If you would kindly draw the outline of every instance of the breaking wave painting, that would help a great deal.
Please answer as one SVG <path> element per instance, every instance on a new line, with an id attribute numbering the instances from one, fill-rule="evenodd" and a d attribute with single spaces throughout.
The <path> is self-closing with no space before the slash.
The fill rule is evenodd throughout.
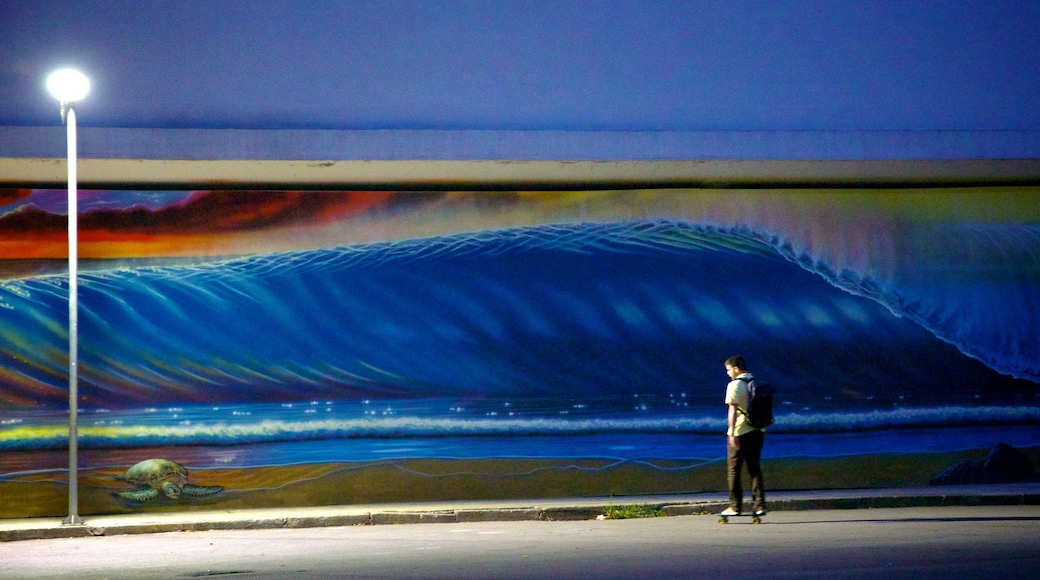
<path id="1" fill-rule="evenodd" d="M 1040 193 L 1036 187 L 896 190 L 690 190 L 542 192 L 81 192 L 78 333 L 79 444 L 85 513 L 194 506 L 313 505 L 387 499 L 439 499 L 583 493 L 701 492 L 696 474 L 706 470 L 723 488 L 725 358 L 741 353 L 756 376 L 780 391 L 764 454 L 768 460 L 825 463 L 857 457 L 947 455 L 1004 443 L 1026 448 L 1040 447 Z M 0 198 L 0 493 L 7 515 L 60 515 L 68 466 L 68 314 L 64 190 L 2 190 Z M 185 465 L 190 483 L 224 490 L 201 499 L 126 492 L 128 467 L 154 457 Z M 154 496 L 144 507 L 120 498 Z"/>

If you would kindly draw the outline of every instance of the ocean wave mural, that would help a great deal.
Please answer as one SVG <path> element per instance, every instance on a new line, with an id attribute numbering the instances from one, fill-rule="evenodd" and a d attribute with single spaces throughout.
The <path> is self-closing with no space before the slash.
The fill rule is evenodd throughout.
<path id="1" fill-rule="evenodd" d="M 696 441 L 724 431 L 724 358 L 743 353 L 757 374 L 781 390 L 773 453 L 830 455 L 901 451 L 885 437 L 902 430 L 947 429 L 949 450 L 989 445 L 995 428 L 1021 445 L 1037 445 L 1040 417 L 1040 190 L 1029 187 L 931 190 L 672 190 L 589 192 L 87 192 L 81 204 L 80 345 L 81 442 L 86 450 L 191 449 L 195 467 L 288 465 L 308 456 L 318 463 L 409 457 L 511 457 L 518 448 L 539 457 L 607 456 L 625 459 L 704 457 Z M 31 454 L 45 454 L 66 444 L 68 279 L 63 269 L 63 192 L 17 189 L 0 196 L 0 247 L 6 275 L 0 286 L 0 454 L 0 475 L 31 472 Z M 829 433 L 833 446 L 794 444 L 811 433 Z M 225 449 L 223 454 L 198 453 L 202 447 Z"/>
<path id="2" fill-rule="evenodd" d="M 663 221 L 625 223 L 546 226 L 248 257 L 200 265 L 95 270 L 81 275 L 81 374 L 85 406 L 101 408 L 178 403 L 210 403 L 464 396 L 582 399 L 717 388 L 717 361 L 726 348 L 750 353 L 764 372 L 792 393 L 822 392 L 832 386 L 881 393 L 904 390 L 916 375 L 949 389 L 1012 388 L 1012 373 L 1032 380 L 1037 373 L 1035 324 L 1029 310 L 1040 303 L 1035 263 L 1018 281 L 982 263 L 977 283 L 940 287 L 942 301 L 929 302 L 920 290 L 802 263 L 789 247 L 775 247 L 747 231 L 734 232 Z M 5 314 L 7 398 L 50 407 L 65 403 L 67 277 L 56 275 L 8 282 L 0 291 Z M 1010 323 L 995 324 L 990 310 L 972 306 L 971 297 L 1011 312 Z M 1002 252 L 999 236 L 984 229 L 980 235 L 992 259 Z M 1040 247 L 1040 226 L 1010 239 Z M 931 236 L 961 240 L 973 230 L 933 231 Z"/>

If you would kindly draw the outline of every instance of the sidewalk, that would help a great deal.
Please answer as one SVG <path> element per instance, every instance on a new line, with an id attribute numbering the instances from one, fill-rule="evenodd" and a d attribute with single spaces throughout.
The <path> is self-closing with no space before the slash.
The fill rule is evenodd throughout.
<path id="1" fill-rule="evenodd" d="M 659 508 L 667 515 L 716 514 L 727 506 L 727 496 L 721 493 L 697 494 L 525 500 L 503 500 L 327 506 L 313 507 L 84 516 L 84 525 L 62 525 L 62 518 L 41 518 L 0 520 L 0 541 L 210 530 L 326 527 L 332 526 L 497 521 L 538 521 L 593 520 L 612 506 L 645 505 Z M 768 493 L 769 511 L 780 511 L 982 505 L 1040 505 L 1040 483 L 943 486 L 884 489 L 777 491 Z"/>

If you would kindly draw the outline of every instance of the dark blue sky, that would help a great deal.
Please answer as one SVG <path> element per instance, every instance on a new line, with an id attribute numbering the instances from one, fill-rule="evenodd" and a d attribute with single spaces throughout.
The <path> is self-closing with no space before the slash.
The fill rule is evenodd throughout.
<path id="1" fill-rule="evenodd" d="M 790 0 L 781 2 L 620 0 L 585 1 L 433 0 L 334 1 L 330 0 L 104 0 L 0 0 L 0 125 L 54 125 L 58 108 L 43 88 L 47 72 L 61 66 L 76 65 L 93 79 L 93 92 L 79 107 L 82 126 L 120 127 L 399 129 L 751 130 L 1040 129 L 1040 2 L 987 0 L 885 1 Z"/>

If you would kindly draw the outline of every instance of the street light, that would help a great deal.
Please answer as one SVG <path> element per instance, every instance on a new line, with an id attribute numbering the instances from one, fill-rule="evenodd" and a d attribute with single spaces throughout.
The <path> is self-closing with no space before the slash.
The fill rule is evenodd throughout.
<path id="1" fill-rule="evenodd" d="M 77 371 L 78 349 L 78 214 L 76 125 L 74 104 L 85 97 L 90 87 L 89 79 L 78 71 L 71 69 L 62 69 L 50 74 L 46 84 L 50 93 L 60 101 L 62 118 L 67 127 L 68 201 L 68 254 L 69 276 L 69 484 L 69 513 L 63 525 L 80 525 L 84 523 L 78 512 L 78 376 Z"/>

